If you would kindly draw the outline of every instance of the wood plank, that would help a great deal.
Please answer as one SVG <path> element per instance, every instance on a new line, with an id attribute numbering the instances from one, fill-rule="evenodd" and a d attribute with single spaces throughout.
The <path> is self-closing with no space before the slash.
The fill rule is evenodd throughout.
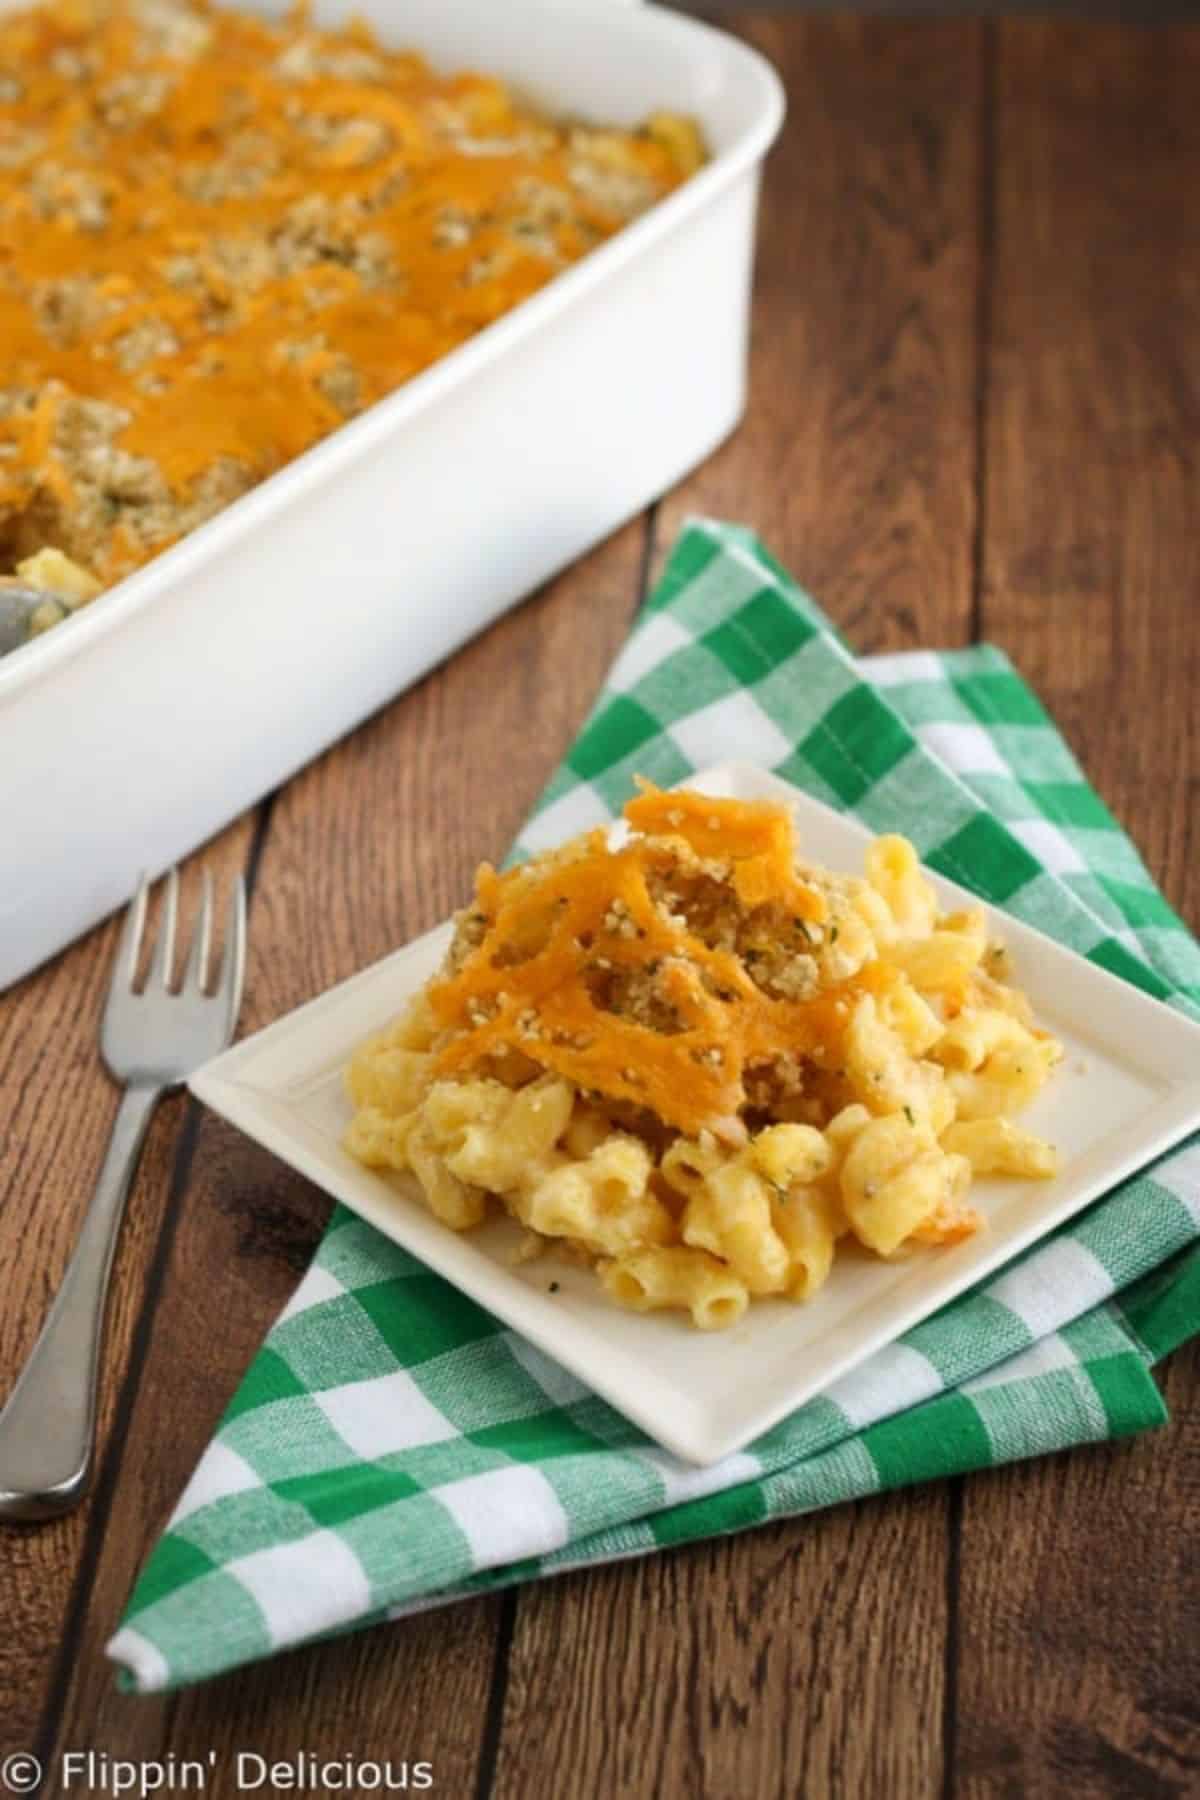
<path id="1" fill-rule="evenodd" d="M 1164 1388 L 1173 1419 L 1169 1428 L 1128 1441 L 1019 1465 L 965 1482 L 962 1527 L 955 1793 L 967 1800 L 1015 1800 L 1068 1793 L 1181 1797 L 1196 1791 L 1200 1729 L 1200 1589 L 1195 1570 L 1195 1521 L 1200 1503 L 1200 1351 L 1194 1343 L 1165 1365 Z"/>
<path id="2" fill-rule="evenodd" d="M 119 926 L 113 919 L 6 993 L 0 1013 L 0 1085 L 6 1113 L 0 1144 L 0 1264 L 4 1271 L 5 1304 L 0 1310 L 0 1392 L 5 1398 L 34 1343 L 58 1287 L 99 1172 L 118 1101 L 118 1090 L 103 1071 L 98 1052 L 98 1033 Z M 0 1717 L 0 1754 L 31 1747 L 71 1607 L 72 1587 L 83 1557 L 96 1502 L 90 1500 L 66 1518 L 46 1525 L 4 1527 L 4 1554 L 0 1561 L 0 1690 L 7 1698 Z M 179 1096 L 165 1099 L 151 1126 L 128 1207 L 113 1272 L 99 1400 L 96 1486 L 103 1488 L 129 1372 L 130 1352 L 160 1234 L 186 1105 Z M 220 884 L 229 883 L 245 861 L 252 825 L 247 818 L 184 865 L 181 941 L 185 940 L 202 863 Z"/>
<path id="3" fill-rule="evenodd" d="M 797 570 L 859 648 L 962 642 L 969 633 L 973 528 L 978 36 L 973 24 L 923 30 L 843 19 L 801 23 L 755 14 L 744 32 L 780 66 L 791 95 L 791 118 L 768 173 L 754 331 L 751 414 L 732 443 L 662 504 L 658 555 L 687 511 L 711 511 L 755 523 L 771 547 Z M 522 1800 L 550 1768 L 562 1792 L 613 1795 L 931 1794 L 940 1783 L 947 1582 L 947 1486 L 932 1488 L 520 1591 L 493 1791 L 500 1800 Z"/>
<path id="4" fill-rule="evenodd" d="M 85 1621 L 46 1752 L 93 1741 L 141 1756 L 214 1750 L 226 1769 L 240 1747 L 274 1758 L 296 1753 L 300 1720 L 304 1747 L 321 1756 L 408 1754 L 433 1761 L 447 1792 L 469 1792 L 487 1704 L 499 1601 L 490 1600 L 387 1627 L 191 1690 L 173 1699 L 131 1702 L 114 1693 L 100 1652 L 143 1560 L 259 1341 L 309 1260 L 328 1211 L 327 1198 L 213 1117 L 203 1118 L 169 1264 L 155 1305 L 153 1336 L 128 1430 L 123 1472 L 101 1545 Z M 645 529 L 638 521 L 303 773 L 275 800 L 252 903 L 244 1033 L 261 1025 L 424 929 L 460 901 L 480 856 L 500 856 L 584 710 L 622 636 L 639 578 Z"/>
<path id="5" fill-rule="evenodd" d="M 1184 198 L 1200 186 L 1200 31 L 1145 32 L 1045 24 L 1001 27 L 996 105 L 997 174 L 981 621 L 985 634 L 1005 644 L 1059 719 L 1101 793 L 1134 831 L 1155 875 L 1193 923 L 1200 921 L 1200 729 L 1195 447 L 1200 410 L 1200 244 Z M 968 1795 L 1121 1792 L 1166 1795 L 1195 1791 L 1200 1673 L 1200 1583 L 1192 1551 L 1200 1473 L 1200 1360 L 1194 1346 L 1167 1366 L 1166 1391 L 1176 1419 L 1164 1433 L 967 1482 L 964 1494 L 961 1557 L 962 1654 L 957 1674 L 961 1792 Z"/>
<path id="6" fill-rule="evenodd" d="M 998 181 L 988 398 L 982 629 L 1010 652 L 1051 708 L 1102 794 L 1130 827 L 1173 900 L 1200 918 L 1198 771 L 1200 767 L 1200 536 L 1196 529 L 1196 445 L 1200 424 L 1200 239 L 1186 200 L 1200 180 L 1200 30 L 1137 31 L 1077 24 L 1014 25 L 1002 31 L 997 104 Z"/>
<path id="7" fill-rule="evenodd" d="M 738 29 L 775 62 L 785 79 L 791 112 L 768 166 L 761 207 L 748 416 L 732 440 L 663 503 L 660 545 L 667 544 L 687 512 L 695 510 L 754 524 L 861 650 L 966 641 L 974 520 L 978 164 L 980 29 L 971 23 L 895 24 L 845 15 L 813 21 L 763 14 L 736 21 Z"/>
<path id="8" fill-rule="evenodd" d="M 551 1769 L 561 1792 L 623 1800 L 679 1796 L 917 1796 L 935 1793 L 940 1775 L 941 1649 L 945 1626 L 945 1484 L 936 1485 L 622 1565 L 563 1577 L 522 1590 L 513 1643 L 502 1740 L 493 1792 L 503 1800 L 529 1795 Z"/>

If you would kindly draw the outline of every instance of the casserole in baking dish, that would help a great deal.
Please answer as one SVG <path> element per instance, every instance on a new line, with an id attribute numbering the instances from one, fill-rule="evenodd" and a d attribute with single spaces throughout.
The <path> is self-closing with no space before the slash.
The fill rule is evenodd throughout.
<path id="1" fill-rule="evenodd" d="M 699 132 L 689 119 L 659 111 L 632 130 L 547 117 L 482 71 L 434 71 L 419 53 L 385 47 L 361 19 L 325 31 L 299 10 L 278 22 L 198 0 L 44 0 L 0 19 L 0 231 L 21 253 L 0 259 L 0 582 L 19 581 L 48 596 L 30 616 L 34 632 L 73 611 L 513 307 L 677 187 L 705 160 Z"/>
<path id="2" fill-rule="evenodd" d="M 189 850 L 513 602 L 644 505 L 714 447 L 739 418 L 744 402 L 745 335 L 758 169 L 783 114 L 779 83 L 761 58 L 718 31 L 651 8 L 618 9 L 606 0 L 475 0 L 377 0 L 364 6 L 316 6 L 316 21 L 333 26 L 360 12 L 387 44 L 419 47 L 435 69 L 483 68 L 544 114 L 633 127 L 659 109 L 696 119 L 711 158 L 689 181 L 519 305 L 271 476 L 57 629 L 0 661 L 0 804 L 6 821 L 5 878 L 0 893 L 0 986 L 16 978 L 128 897 L 140 868 L 155 870 Z M 52 794 L 22 774 L 30 768 L 52 772 Z M 278 18 L 283 7 L 246 7 Z"/>

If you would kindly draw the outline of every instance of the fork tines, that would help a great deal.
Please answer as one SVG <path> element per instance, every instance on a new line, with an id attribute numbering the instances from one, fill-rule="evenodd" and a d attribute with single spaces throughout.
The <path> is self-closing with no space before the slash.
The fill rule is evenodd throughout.
<path id="1" fill-rule="evenodd" d="M 139 985 L 136 977 L 143 949 L 152 880 L 144 872 L 125 916 L 114 969 L 114 988 L 121 982 L 128 989 L 143 993 L 155 988 L 170 991 L 235 995 L 240 992 L 245 951 L 246 900 L 244 879 L 240 874 L 234 882 L 226 911 L 223 954 L 210 987 L 214 903 L 214 888 L 211 872 L 206 867 L 201 873 L 201 897 L 179 989 L 172 990 L 176 953 L 180 882 L 177 867 L 166 870 L 160 906 L 159 924 L 144 982 Z"/>

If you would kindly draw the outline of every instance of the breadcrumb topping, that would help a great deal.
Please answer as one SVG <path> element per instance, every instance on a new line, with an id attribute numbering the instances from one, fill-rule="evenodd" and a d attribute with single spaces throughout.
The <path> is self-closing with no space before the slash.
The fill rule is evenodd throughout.
<path id="1" fill-rule="evenodd" d="M 777 807 L 643 787 L 624 812 L 633 832 L 623 847 L 613 849 L 603 831 L 592 832 L 501 876 L 484 864 L 473 904 L 459 914 L 442 976 L 430 989 L 430 1005 L 445 1033 L 435 1049 L 439 1076 L 495 1073 L 495 1059 L 519 1050 L 536 1069 L 566 1077 L 607 1103 L 629 1103 L 680 1130 L 695 1131 L 732 1120 L 745 1107 L 770 1118 L 808 1118 L 842 1104 L 841 1048 L 850 1016 L 850 1000 L 886 989 L 889 978 L 864 935 L 853 968 L 846 969 L 827 947 L 848 917 L 847 901 L 837 880 L 797 864 L 791 818 Z"/>
<path id="2" fill-rule="evenodd" d="M 319 31 L 300 10 L 280 25 L 194 0 L 54 0 L 0 21 L 0 576 L 50 546 L 106 585 L 131 571 L 350 418 L 488 324 L 680 184 L 704 158 L 692 123 L 662 114 L 636 130 L 604 129 L 542 117 L 485 74 L 433 72 L 416 52 L 385 49 L 361 22 Z"/>

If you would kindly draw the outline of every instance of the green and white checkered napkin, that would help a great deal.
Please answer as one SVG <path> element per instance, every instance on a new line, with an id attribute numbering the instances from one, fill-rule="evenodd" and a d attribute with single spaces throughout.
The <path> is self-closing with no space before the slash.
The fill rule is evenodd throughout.
<path id="1" fill-rule="evenodd" d="M 146 1692 L 199 1679 L 282 1648 L 510 1583 L 734 1530 L 900 1485 L 1136 1431 L 1166 1417 L 1148 1365 L 1200 1327 L 1200 1141 L 1193 1140 L 1108 1194 L 1074 1222 L 807 1404 L 744 1452 L 702 1471 L 677 1462 L 552 1362 L 346 1210 L 336 1210 L 313 1265 L 248 1372 L 140 1578 L 110 1648 L 127 1685 Z M 851 659 L 816 606 L 744 529 L 699 521 L 686 529 L 574 748 L 547 790 L 518 848 L 526 853 L 612 816 L 629 796 L 635 771 L 667 785 L 719 760 L 745 759 L 770 768 L 874 828 L 907 832 L 928 863 L 1179 1009 L 1200 1017 L 1200 953 L 1030 692 L 995 649 Z"/>

